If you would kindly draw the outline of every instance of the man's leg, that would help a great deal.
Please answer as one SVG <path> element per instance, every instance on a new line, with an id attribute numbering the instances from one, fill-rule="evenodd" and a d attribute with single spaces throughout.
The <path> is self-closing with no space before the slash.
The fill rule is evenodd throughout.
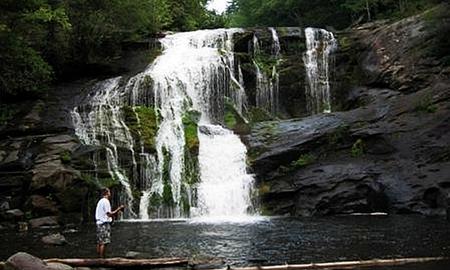
<path id="1" fill-rule="evenodd" d="M 98 247 L 98 251 L 99 257 L 104 258 L 105 258 L 105 244 L 99 244 Z"/>

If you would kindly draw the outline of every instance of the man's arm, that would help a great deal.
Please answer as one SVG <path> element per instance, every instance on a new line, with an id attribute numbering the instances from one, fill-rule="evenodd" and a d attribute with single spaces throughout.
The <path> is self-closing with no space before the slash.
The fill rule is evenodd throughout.
<path id="1" fill-rule="evenodd" d="M 116 215 L 119 211 L 122 211 L 125 207 L 124 205 L 120 205 L 118 208 L 113 211 L 109 212 L 107 212 L 108 217 L 112 217 Z"/>

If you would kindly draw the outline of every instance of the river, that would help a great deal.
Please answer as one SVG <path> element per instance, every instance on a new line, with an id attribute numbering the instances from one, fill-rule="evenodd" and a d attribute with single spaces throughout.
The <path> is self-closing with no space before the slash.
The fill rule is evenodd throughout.
<path id="1" fill-rule="evenodd" d="M 201 223 L 190 220 L 165 220 L 146 222 L 116 222 L 113 226 L 112 242 L 107 249 L 108 256 L 124 256 L 128 250 L 144 253 L 151 257 L 162 257 L 179 256 L 194 259 L 213 259 L 213 266 L 221 268 L 226 266 L 267 265 L 354 260 L 361 259 L 442 256 L 450 256 L 450 223 L 441 218 L 426 218 L 418 216 L 339 216 L 335 217 L 311 218 L 269 218 L 249 223 Z M 48 233 L 62 232 L 63 229 L 47 229 L 24 233 L 13 233 L 1 230 L 0 255 L 2 260 L 19 251 L 25 251 L 42 258 L 57 257 L 95 257 L 95 227 L 92 223 L 77 228 L 77 232 L 64 233 L 69 244 L 65 246 L 47 246 L 41 243 L 40 238 Z M 450 261 L 390 268 L 375 268 L 380 269 L 424 269 L 437 270 L 450 269 Z"/>

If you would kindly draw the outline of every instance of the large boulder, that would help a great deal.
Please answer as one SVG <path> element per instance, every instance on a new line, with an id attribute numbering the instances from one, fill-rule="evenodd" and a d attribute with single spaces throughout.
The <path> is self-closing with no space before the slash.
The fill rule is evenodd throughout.
<path id="1" fill-rule="evenodd" d="M 57 216 L 48 216 L 46 217 L 38 218 L 29 220 L 29 222 L 32 228 L 38 228 L 44 226 L 58 226 Z"/>
<path id="2" fill-rule="evenodd" d="M 58 213 L 57 203 L 43 196 L 39 195 L 31 195 L 26 204 L 26 207 L 31 210 L 33 214 L 35 214 L 39 216 L 54 215 Z"/>
<path id="3" fill-rule="evenodd" d="M 64 245 L 68 242 L 67 241 L 63 235 L 59 233 L 55 233 L 57 234 L 46 235 L 48 236 L 43 236 L 41 239 L 42 242 L 49 245 L 57 245 L 59 246 Z"/>
<path id="4" fill-rule="evenodd" d="M 47 270 L 47 264 L 43 261 L 42 260 L 27 253 L 23 252 L 19 252 L 13 255 L 14 256 L 9 257 L 6 263 L 6 269 L 17 270 Z"/>

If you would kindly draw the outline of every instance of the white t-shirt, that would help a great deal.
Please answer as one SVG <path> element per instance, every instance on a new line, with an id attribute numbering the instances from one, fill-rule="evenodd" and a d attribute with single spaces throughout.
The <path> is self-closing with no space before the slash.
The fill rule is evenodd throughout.
<path id="1" fill-rule="evenodd" d="M 111 212 L 111 206 L 109 201 L 107 198 L 103 198 L 98 201 L 96 208 L 95 219 L 96 217 L 96 224 L 101 224 L 107 222 L 112 222 L 112 217 L 108 217 L 107 213 L 110 212 Z"/>

